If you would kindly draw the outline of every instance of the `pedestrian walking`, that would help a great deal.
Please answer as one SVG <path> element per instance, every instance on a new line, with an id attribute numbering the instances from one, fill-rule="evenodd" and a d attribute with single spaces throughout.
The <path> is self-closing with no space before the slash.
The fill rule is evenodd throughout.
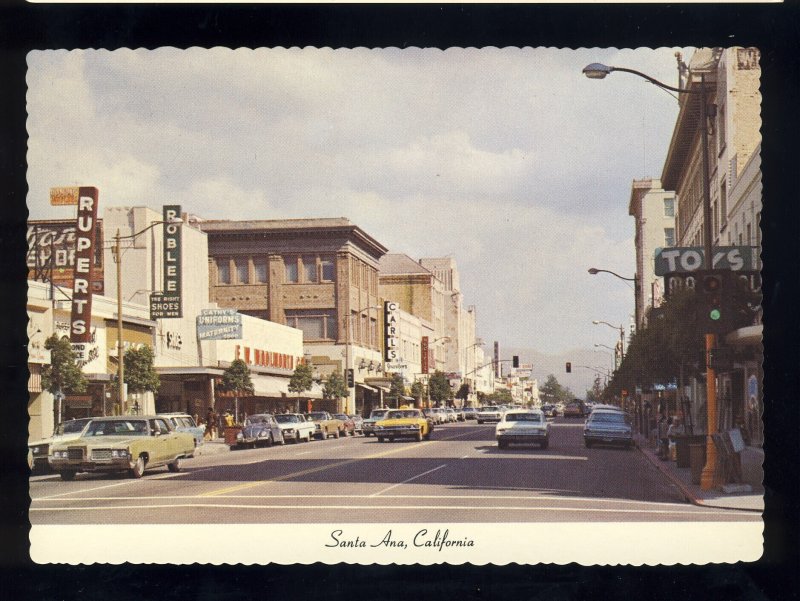
<path id="1" fill-rule="evenodd" d="M 206 417 L 206 425 L 205 438 L 211 440 L 215 437 L 216 415 L 213 410 L 213 408 L 209 408 Z"/>
<path id="2" fill-rule="evenodd" d="M 658 424 L 659 452 L 659 456 L 661 460 L 665 461 L 669 459 L 669 434 L 668 436 L 669 429 L 672 424 L 672 418 L 662 414 Z"/>

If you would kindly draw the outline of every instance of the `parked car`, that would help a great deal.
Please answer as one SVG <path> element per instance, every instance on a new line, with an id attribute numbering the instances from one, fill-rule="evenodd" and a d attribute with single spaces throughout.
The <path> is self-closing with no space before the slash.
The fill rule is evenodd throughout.
<path id="1" fill-rule="evenodd" d="M 456 421 L 464 422 L 466 418 L 465 415 L 463 408 L 461 408 L 455 407 L 454 410 L 456 418 Z"/>
<path id="2" fill-rule="evenodd" d="M 340 435 L 345 436 L 349 435 L 351 436 L 355 436 L 355 425 L 352 419 L 346 414 L 342 413 L 334 414 L 333 413 L 333 417 L 341 422 L 340 429 Z"/>
<path id="3" fill-rule="evenodd" d="M 48 459 L 49 452 L 51 445 L 79 438 L 93 418 L 80 418 L 66 421 L 56 427 L 51 437 L 39 440 L 28 444 L 29 453 L 32 461 L 32 471 L 45 471 L 49 468 Z"/>
<path id="4" fill-rule="evenodd" d="M 304 415 L 295 413 L 287 413 L 285 414 L 276 414 L 275 418 L 281 431 L 284 441 L 291 441 L 297 443 L 303 441 L 308 442 L 315 436 L 315 426 L 313 422 L 307 421 Z"/>
<path id="5" fill-rule="evenodd" d="M 63 480 L 72 480 L 78 472 L 109 472 L 126 471 L 134 478 L 142 477 L 146 469 L 166 465 L 171 472 L 181 471 L 183 459 L 193 457 L 195 449 L 195 439 L 190 433 L 173 431 L 164 417 L 156 416 L 119 416 L 93 418 L 79 438 L 52 445 L 49 457 L 50 468 L 59 473 Z"/>
<path id="6" fill-rule="evenodd" d="M 370 416 L 363 421 L 363 432 L 365 436 L 374 435 L 374 426 L 376 422 L 382 420 L 390 410 L 389 408 L 376 408 L 371 411 Z"/>
<path id="7" fill-rule="evenodd" d="M 196 445 L 202 444 L 204 440 L 205 427 L 197 425 L 193 417 L 185 413 L 164 413 L 158 415 L 165 417 L 169 423 L 176 431 L 183 432 L 188 432 L 194 436 Z"/>
<path id="8" fill-rule="evenodd" d="M 542 411 L 546 417 L 558 417 L 558 410 L 556 404 L 544 404 L 540 407 Z"/>
<path id="9" fill-rule="evenodd" d="M 488 421 L 498 422 L 502 419 L 503 411 L 500 406 L 484 406 L 478 410 L 477 417 L 478 425 Z"/>
<path id="10" fill-rule="evenodd" d="M 274 415 L 268 413 L 251 415 L 246 418 L 243 428 L 236 436 L 236 443 L 232 444 L 230 448 L 241 448 L 249 445 L 254 448 L 257 446 L 270 446 L 274 444 L 284 444 L 284 438 L 280 427 Z"/>
<path id="11" fill-rule="evenodd" d="M 464 407 L 463 412 L 465 420 L 477 420 L 477 409 L 473 407 Z"/>
<path id="12" fill-rule="evenodd" d="M 612 444 L 621 445 L 628 449 L 633 446 L 632 427 L 630 415 L 616 409 L 595 409 L 586 421 L 584 428 L 584 444 L 588 448 L 595 444 Z"/>
<path id="13" fill-rule="evenodd" d="M 435 407 L 431 409 L 433 414 L 435 415 L 437 424 L 443 424 L 448 422 L 446 412 L 443 407 Z"/>
<path id="14" fill-rule="evenodd" d="M 350 419 L 354 422 L 354 434 L 358 434 L 363 435 L 364 433 L 363 426 L 364 418 L 360 415 L 349 415 Z"/>
<path id="15" fill-rule="evenodd" d="M 456 413 L 454 409 L 450 407 L 448 407 L 444 409 L 446 417 L 448 423 L 452 423 L 457 422 L 457 417 Z"/>
<path id="16" fill-rule="evenodd" d="M 429 439 L 432 432 L 431 424 L 420 409 L 412 408 L 407 409 L 399 409 L 389 411 L 385 419 L 376 423 L 375 428 L 375 433 L 379 442 L 384 442 L 387 438 L 390 442 L 397 438 L 411 437 L 418 441 L 425 439 Z"/>
<path id="17" fill-rule="evenodd" d="M 495 434 L 499 449 L 505 449 L 511 444 L 537 444 L 544 449 L 549 445 L 549 425 L 543 412 L 539 410 L 516 409 L 507 411 L 496 427 Z"/>
<path id="18" fill-rule="evenodd" d="M 323 440 L 331 436 L 338 438 L 340 437 L 343 429 L 341 420 L 334 418 L 331 414 L 326 411 L 315 411 L 307 414 L 313 421 L 315 425 L 315 436 L 319 439 Z"/>

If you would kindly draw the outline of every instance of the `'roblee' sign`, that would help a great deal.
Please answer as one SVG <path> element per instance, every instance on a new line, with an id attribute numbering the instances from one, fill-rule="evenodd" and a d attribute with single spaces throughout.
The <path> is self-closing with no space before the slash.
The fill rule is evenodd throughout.
<path id="1" fill-rule="evenodd" d="M 75 248 L 75 260 L 70 327 L 70 342 L 75 343 L 87 343 L 91 341 L 92 288 L 90 284 L 93 280 L 95 236 L 99 193 L 98 189 L 94 187 L 79 187 Z"/>
<path id="2" fill-rule="evenodd" d="M 181 205 L 163 205 L 163 221 L 165 221 L 163 232 L 164 255 L 163 259 L 164 275 L 162 296 L 170 301 L 171 308 L 168 317 L 177 318 L 182 317 L 182 274 L 181 269 L 182 259 L 181 255 L 182 229 L 179 223 L 173 222 L 181 217 Z"/>

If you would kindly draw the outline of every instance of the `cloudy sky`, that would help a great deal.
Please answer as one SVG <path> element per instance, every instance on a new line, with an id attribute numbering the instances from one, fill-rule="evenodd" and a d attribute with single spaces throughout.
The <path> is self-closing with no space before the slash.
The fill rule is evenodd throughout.
<path id="1" fill-rule="evenodd" d="M 347 217 L 391 250 L 418 258 L 450 255 L 457 260 L 466 304 L 477 306 L 479 336 L 485 340 L 555 355 L 615 342 L 617 334 L 593 319 L 628 325 L 633 309 L 633 288 L 609 275 L 588 275 L 589 266 L 634 275 L 633 219 L 627 214 L 632 179 L 660 176 L 678 108 L 676 98 L 634 76 L 617 72 L 601 82 L 586 79 L 580 69 L 594 61 L 641 70 L 673 86 L 677 81 L 675 50 L 449 49 L 320 50 L 296 49 L 59 51 L 33 52 L 28 56 L 29 208 L 31 218 L 70 217 L 73 209 L 49 206 L 48 195 L 51 186 L 97 185 L 102 206 L 183 204 L 184 210 L 207 218 L 270 219 L 305 217 Z"/>

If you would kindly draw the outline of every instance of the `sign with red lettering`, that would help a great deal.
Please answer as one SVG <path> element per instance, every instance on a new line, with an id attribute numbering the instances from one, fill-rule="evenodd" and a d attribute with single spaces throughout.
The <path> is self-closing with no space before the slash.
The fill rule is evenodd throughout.
<path id="1" fill-rule="evenodd" d="M 91 341 L 92 288 L 90 284 L 93 278 L 94 262 L 94 252 L 99 192 L 96 187 L 80 187 L 77 211 L 77 219 L 75 245 L 75 261 L 72 291 L 72 305 L 70 325 L 70 341 L 74 343 L 87 343 Z"/>

